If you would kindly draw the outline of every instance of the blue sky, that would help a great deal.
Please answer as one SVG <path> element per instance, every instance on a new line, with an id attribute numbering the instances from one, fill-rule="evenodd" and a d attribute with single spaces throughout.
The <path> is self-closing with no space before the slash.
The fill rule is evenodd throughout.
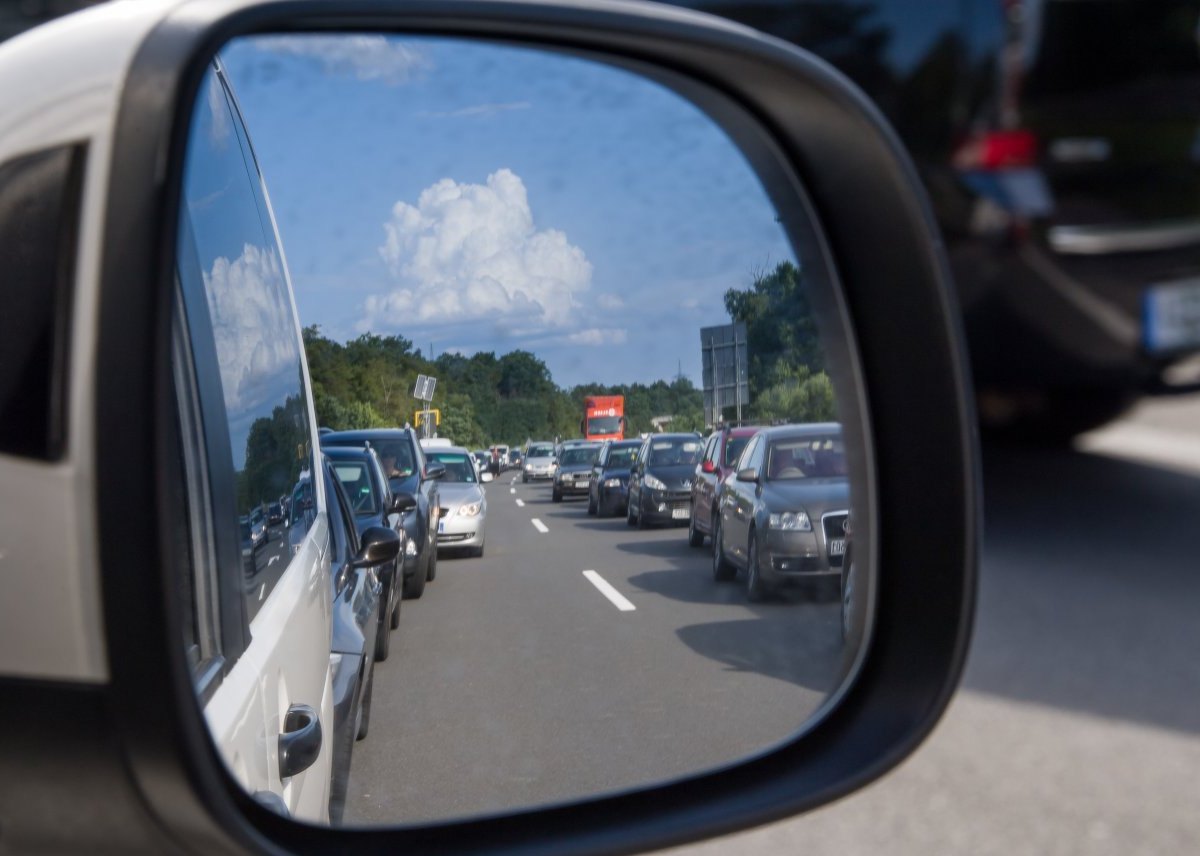
<path id="1" fill-rule="evenodd" d="M 290 36 L 238 41 L 222 51 L 267 181 L 304 325 L 318 323 L 326 334 L 342 341 L 365 331 L 406 336 L 425 352 L 529 349 L 546 361 L 557 384 L 647 382 L 682 372 L 700 386 L 699 327 L 728 322 L 721 296 L 730 287 L 747 287 L 754 272 L 793 256 L 757 179 L 721 130 L 682 98 L 644 79 L 605 65 L 540 51 L 446 39 L 389 39 L 379 36 Z"/>

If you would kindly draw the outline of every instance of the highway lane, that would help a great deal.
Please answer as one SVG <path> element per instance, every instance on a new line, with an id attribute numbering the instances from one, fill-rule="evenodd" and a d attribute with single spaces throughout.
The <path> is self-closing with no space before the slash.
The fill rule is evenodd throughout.
<path id="1" fill-rule="evenodd" d="M 542 804 L 627 788 L 730 762 L 790 736 L 819 707 L 837 680 L 841 649 L 837 600 L 800 591 L 770 604 L 747 604 L 743 584 L 717 584 L 711 578 L 709 552 L 688 547 L 684 527 L 637 532 L 621 518 L 589 518 L 582 500 L 552 503 L 548 484 L 523 485 L 509 473 L 488 485 L 488 542 L 483 559 L 441 555 L 437 578 L 421 600 L 405 602 L 391 660 L 376 667 L 371 734 L 355 747 L 347 822 L 410 822 Z"/>

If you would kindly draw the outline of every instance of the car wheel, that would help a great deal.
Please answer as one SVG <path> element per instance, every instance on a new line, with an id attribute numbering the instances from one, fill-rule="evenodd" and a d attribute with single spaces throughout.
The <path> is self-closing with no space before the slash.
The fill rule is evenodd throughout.
<path id="1" fill-rule="evenodd" d="M 644 530 L 647 528 L 647 524 L 644 512 L 645 511 L 642 500 L 642 496 L 640 493 L 637 505 L 636 527 L 640 530 Z"/>
<path id="2" fill-rule="evenodd" d="M 626 513 L 627 525 L 631 526 L 635 526 L 637 522 L 634 515 L 634 504 L 631 500 L 627 502 Z"/>
<path id="3" fill-rule="evenodd" d="M 395 631 L 398 627 L 400 622 L 400 615 L 401 605 L 403 601 L 403 595 L 401 594 L 397 599 L 390 616 L 390 628 Z"/>
<path id="4" fill-rule="evenodd" d="M 388 613 L 388 600 L 384 599 L 383 604 L 379 606 L 379 628 L 376 632 L 376 663 L 383 663 L 391 651 L 391 623 Z"/>
<path id="5" fill-rule="evenodd" d="M 747 574 L 747 592 L 748 600 L 752 602 L 760 602 L 766 599 L 768 592 L 768 587 L 762 579 L 759 567 L 759 559 L 756 533 L 752 530 L 748 545 Z"/>
<path id="6" fill-rule="evenodd" d="M 427 563 L 426 580 L 430 582 L 436 578 L 437 570 L 438 550 L 436 540 L 428 545 L 430 553 Z M 430 536 L 435 539 L 436 536 Z"/>
<path id="7" fill-rule="evenodd" d="M 355 730 L 346 726 L 337 736 L 337 743 L 333 751 L 334 762 L 331 777 L 329 801 L 329 815 L 331 824 L 338 825 L 342 822 L 347 798 L 353 748 L 355 741 Z"/>
<path id="8" fill-rule="evenodd" d="M 528 483 L 529 480 L 527 475 L 523 474 L 522 477 L 522 483 Z"/>
<path id="9" fill-rule="evenodd" d="M 591 492 L 589 490 L 587 513 L 591 516 L 596 516 L 598 512 L 598 508 L 597 503 Z"/>
<path id="10" fill-rule="evenodd" d="M 688 530 L 688 542 L 691 547 L 698 548 L 703 548 L 705 537 L 703 533 L 699 532 L 696 526 L 695 508 L 693 503 L 692 511 L 689 517 Z"/>
<path id="11" fill-rule="evenodd" d="M 563 497 L 563 496 L 560 490 L 555 487 L 552 492 L 552 502 L 561 502 Z"/>
<path id="12" fill-rule="evenodd" d="M 712 569 L 714 580 L 718 582 L 726 582 L 734 579 L 736 574 L 736 567 L 729 562 L 724 553 L 723 546 L 722 527 L 719 517 L 715 521 L 712 537 L 713 557 Z"/>
<path id="13" fill-rule="evenodd" d="M 371 704 L 373 696 L 374 670 L 374 662 L 369 669 L 367 677 L 367 684 L 359 710 L 355 737 L 359 742 L 368 736 L 371 711 Z"/>
<path id="14" fill-rule="evenodd" d="M 423 594 L 426 584 L 426 575 L 423 569 L 417 571 L 410 577 L 404 581 L 403 590 L 403 597 L 410 599 L 420 599 Z"/>

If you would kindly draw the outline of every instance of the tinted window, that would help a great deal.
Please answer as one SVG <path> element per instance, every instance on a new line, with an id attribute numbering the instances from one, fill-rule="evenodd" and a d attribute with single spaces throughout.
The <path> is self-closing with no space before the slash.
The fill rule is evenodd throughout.
<path id="1" fill-rule="evenodd" d="M 846 477 L 847 470 L 843 444 L 839 435 L 826 435 L 785 438 L 773 441 L 768 448 L 766 479 L 771 480 L 782 480 L 812 478 Z"/>
<path id="2" fill-rule="evenodd" d="M 442 463 L 446 468 L 446 472 L 441 480 L 447 482 L 468 482 L 473 483 L 477 481 L 474 467 L 467 455 L 460 453 L 454 453 L 431 451 L 426 454 L 429 460 Z"/>
<path id="3" fill-rule="evenodd" d="M 741 437 L 729 437 L 726 442 L 724 457 L 724 466 L 732 466 L 738 459 L 750 440 L 749 436 Z"/>
<path id="4" fill-rule="evenodd" d="M 560 464 L 565 465 L 590 464 L 595 460 L 597 452 L 597 447 L 577 447 L 564 450 L 560 458 Z"/>
<path id="5" fill-rule="evenodd" d="M 610 450 L 607 461 L 606 466 L 610 468 L 627 468 L 631 466 L 637 449 L 637 446 L 628 446 L 624 447 L 617 447 Z"/>
<path id="6" fill-rule="evenodd" d="M 240 518 L 248 518 L 253 532 L 269 503 L 286 494 L 306 493 L 301 486 L 311 469 L 310 429 L 303 378 L 302 351 L 283 262 L 260 179 L 238 116 L 219 78 L 210 72 L 197 103 L 184 182 L 186 206 L 180 243 L 194 248 L 197 271 L 180 274 L 185 288 L 203 287 L 219 372 L 231 461 L 223 463 L 233 469 L 236 513 L 222 525 L 239 526 Z M 313 519 L 311 492 L 303 496 L 287 532 L 267 527 L 262 543 L 253 542 L 246 558 L 245 598 L 247 615 L 252 619 L 282 574 L 279 560 L 288 561 Z M 219 467 L 223 462 L 213 459 L 209 465 Z"/>
<path id="7" fill-rule="evenodd" d="M 0 166 L 0 259 L 4 268 L 0 280 L 0 412 L 0 452 L 51 460 L 62 456 L 66 432 L 67 344 L 69 340 L 70 301 L 84 148 L 79 146 L 58 148 L 27 155 Z"/>
<path id="8" fill-rule="evenodd" d="M 353 514 L 377 514 L 380 508 L 366 461 L 345 461 L 339 460 L 332 463 L 333 469 L 345 492 Z"/>

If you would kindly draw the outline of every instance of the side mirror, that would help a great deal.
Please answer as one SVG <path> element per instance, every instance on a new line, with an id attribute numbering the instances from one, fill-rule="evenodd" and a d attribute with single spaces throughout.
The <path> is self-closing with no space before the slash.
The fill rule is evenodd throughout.
<path id="1" fill-rule="evenodd" d="M 737 472 L 736 479 L 741 482 L 757 483 L 759 479 L 759 474 L 757 469 L 753 468 L 745 468 Z"/>
<path id="2" fill-rule="evenodd" d="M 716 468 L 714 464 L 711 460 L 706 460 L 702 462 L 701 467 L 702 472 L 708 474 L 712 474 L 716 472 Z"/>
<path id="3" fill-rule="evenodd" d="M 393 495 L 391 504 L 389 508 L 389 513 L 404 513 L 417 507 L 417 500 L 411 493 L 399 492 Z"/>
<path id="4" fill-rule="evenodd" d="M 370 527 L 364 531 L 361 540 L 361 548 L 351 564 L 355 567 L 360 568 L 380 565 L 395 559 L 399 554 L 401 546 L 401 540 L 398 534 L 391 529 L 383 527 Z"/>
<path id="5" fill-rule="evenodd" d="M 481 481 L 484 483 L 488 483 L 494 480 L 493 474 L 489 471 L 484 471 L 481 475 Z"/>
<path id="6" fill-rule="evenodd" d="M 439 479 L 445 476 L 446 472 L 446 468 L 443 463 L 436 461 L 431 461 L 426 464 L 424 477 L 427 479 Z"/>

